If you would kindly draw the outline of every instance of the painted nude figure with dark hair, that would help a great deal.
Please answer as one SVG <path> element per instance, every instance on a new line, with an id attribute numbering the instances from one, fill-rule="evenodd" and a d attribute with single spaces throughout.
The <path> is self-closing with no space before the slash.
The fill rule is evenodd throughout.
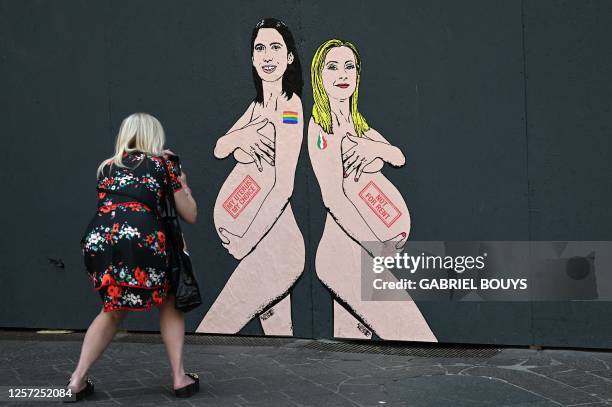
<path id="1" fill-rule="evenodd" d="M 268 17 L 260 21 L 254 28 L 251 39 L 252 69 L 256 93 L 255 99 L 227 133 L 217 140 L 214 152 L 216 158 L 223 159 L 232 155 L 237 162 L 219 192 L 214 209 L 215 227 L 224 247 L 240 262 L 215 301 L 197 328 L 196 332 L 235 334 L 254 318 L 259 316 L 265 335 L 293 335 L 289 290 L 303 272 L 305 257 L 304 240 L 295 220 L 290 202 L 294 184 L 294 176 L 303 137 L 303 117 L 300 97 L 303 83 L 300 61 L 292 34 L 284 23 Z"/>

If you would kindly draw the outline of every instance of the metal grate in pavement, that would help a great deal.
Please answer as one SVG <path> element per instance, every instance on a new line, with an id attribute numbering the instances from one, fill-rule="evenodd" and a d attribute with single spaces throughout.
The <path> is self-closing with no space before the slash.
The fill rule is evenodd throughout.
<path id="1" fill-rule="evenodd" d="M 202 345 L 233 346 L 267 346 L 280 347 L 295 342 L 294 338 L 258 337 L 254 337 L 231 335 L 216 335 L 194 334 L 185 334 L 185 344 Z M 115 340 L 119 342 L 157 343 L 163 343 L 161 335 L 157 334 L 141 333 L 131 333 L 118 334 Z"/>
<path id="2" fill-rule="evenodd" d="M 418 344 L 406 342 L 371 342 L 346 340 L 342 341 L 332 340 L 309 340 L 286 337 L 255 337 L 231 335 L 210 335 L 187 333 L 185 337 L 185 343 L 193 345 L 238 346 L 257 346 L 280 347 L 290 345 L 294 348 L 299 348 L 330 352 L 360 353 L 439 358 L 490 358 L 501 351 L 500 347 L 485 345 L 437 344 Z M 83 341 L 85 332 L 51 333 L 40 334 L 35 331 L 0 330 L 0 340 L 68 341 Z M 150 333 L 119 331 L 113 341 L 127 343 L 146 343 L 163 344 L 160 333 Z"/>
<path id="3" fill-rule="evenodd" d="M 323 351 L 334 352 L 361 353 L 392 355 L 422 357 L 435 358 L 489 358 L 494 356 L 502 350 L 494 346 L 480 345 L 476 346 L 472 345 L 450 344 L 452 345 L 440 344 L 436 344 L 426 345 L 406 343 L 401 344 L 384 342 L 376 344 L 372 343 L 365 344 L 360 342 L 348 341 L 339 342 L 333 341 L 316 340 L 309 342 L 302 346 L 304 348 Z"/>
<path id="4" fill-rule="evenodd" d="M 211 335 L 187 333 L 185 336 L 185 343 L 197 345 L 260 346 L 283 346 L 296 341 L 296 338 L 286 337 L 254 337 L 231 335 Z M 53 330 L 43 334 L 32 331 L 8 330 L 0 330 L 0 340 L 23 340 L 46 341 L 82 341 L 85 335 L 83 332 L 53 333 Z M 112 342 L 120 342 L 149 343 L 162 344 L 163 342 L 160 334 L 155 332 L 151 333 L 119 331 L 114 338 Z"/>

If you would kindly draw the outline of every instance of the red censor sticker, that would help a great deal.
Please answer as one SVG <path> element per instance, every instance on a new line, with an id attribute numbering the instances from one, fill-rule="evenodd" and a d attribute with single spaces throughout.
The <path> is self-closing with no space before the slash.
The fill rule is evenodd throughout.
<path id="1" fill-rule="evenodd" d="M 229 213 L 235 220 L 260 190 L 261 189 L 257 183 L 248 175 L 247 175 L 230 196 L 226 200 L 223 204 L 223 208 Z"/>
<path id="2" fill-rule="evenodd" d="M 399 210 L 389 199 L 376 185 L 373 181 L 370 181 L 362 190 L 359 195 L 373 212 L 378 216 L 387 227 L 389 227 L 401 216 L 401 212 Z"/>

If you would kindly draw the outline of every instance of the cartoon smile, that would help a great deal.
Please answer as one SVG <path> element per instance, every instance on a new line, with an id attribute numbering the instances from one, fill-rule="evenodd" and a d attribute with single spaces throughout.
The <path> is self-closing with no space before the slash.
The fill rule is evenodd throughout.
<path id="1" fill-rule="evenodd" d="M 351 85 L 347 83 L 341 83 L 334 85 L 341 88 L 341 89 L 345 89 L 349 87 Z"/>
<path id="2" fill-rule="evenodd" d="M 277 67 L 276 65 L 264 65 L 261 68 L 265 73 L 269 74 L 273 72 L 274 72 Z"/>

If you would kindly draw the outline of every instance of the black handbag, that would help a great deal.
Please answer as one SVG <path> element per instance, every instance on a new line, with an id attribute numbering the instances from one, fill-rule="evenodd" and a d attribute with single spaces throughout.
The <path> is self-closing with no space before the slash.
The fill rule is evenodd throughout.
<path id="1" fill-rule="evenodd" d="M 190 256 L 184 249 L 184 242 L 179 220 L 174 199 L 174 193 L 169 182 L 168 182 L 165 195 L 165 203 L 161 218 L 165 228 L 167 242 L 170 249 L 168 252 L 170 265 L 169 270 L 169 274 L 172 290 L 175 294 L 175 307 L 183 312 L 187 312 L 199 306 L 202 302 L 199 287 L 194 274 Z M 180 176 L 180 164 L 178 156 L 174 156 L 170 155 L 169 159 L 178 170 Z M 169 181 L 170 177 L 165 159 L 164 162 Z"/>

